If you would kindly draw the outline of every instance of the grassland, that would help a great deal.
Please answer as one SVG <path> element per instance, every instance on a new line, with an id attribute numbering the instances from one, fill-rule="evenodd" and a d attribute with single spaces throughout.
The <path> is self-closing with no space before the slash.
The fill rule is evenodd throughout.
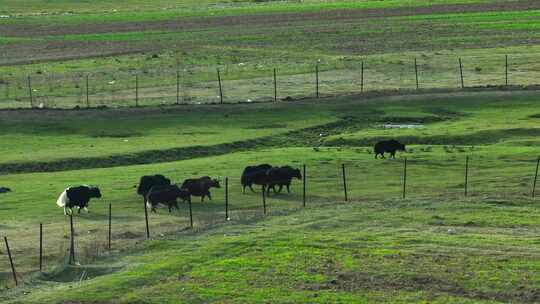
<path id="1" fill-rule="evenodd" d="M 392 1 L 179 1 L 159 0 L 88 1 L 0 0 L 0 110 L 0 186 L 10 187 L 14 192 L 0 195 L 0 232 L 9 238 L 22 286 L 14 288 L 4 248 L 0 249 L 0 303 L 528 303 L 540 303 L 539 212 L 536 199 L 531 197 L 539 149 L 540 92 L 536 90 L 540 60 L 537 34 L 540 4 L 534 1 L 436 0 Z M 208 175 L 229 181 L 229 219 L 225 219 L 225 189 L 212 189 L 213 200 L 203 203 L 193 199 L 194 228 L 190 230 L 187 204 L 170 214 L 163 210 L 150 215 L 151 240 L 146 240 L 142 201 L 134 192 L 140 175 L 162 173 L 178 183 L 189 177 Z M 257 163 L 306 167 L 306 205 L 303 209 L 302 182 L 294 180 L 291 193 L 271 194 L 267 199 L 268 215 L 263 215 L 260 192 L 242 194 L 238 179 L 244 166 Z M 75 215 L 77 265 L 66 265 L 69 241 L 68 220 L 54 204 L 57 196 L 68 184 L 99 184 L 104 198 L 90 202 L 90 214 Z M 372 146 L 376 140 L 397 138 L 408 146 L 396 159 L 374 160 Z M 49 108 L 86 107 L 87 74 L 90 109 L 4 110 L 29 106 L 27 75 L 31 79 L 34 106 Z M 37 274 L 38 224 L 44 223 L 44 272 Z M 106 248 L 109 203 L 112 207 L 112 251 Z M 215 69 L 220 68 L 225 104 L 220 106 Z M 321 98 L 315 98 L 314 65 L 318 63 Z M 448 89 L 461 87 L 457 58 L 462 58 L 465 90 Z M 274 100 L 273 69 L 277 68 L 277 102 L 260 102 Z M 414 61 L 418 64 L 420 90 L 416 90 Z M 360 94 L 360 67 L 364 67 L 364 93 Z M 341 165 L 345 165 L 347 200 L 344 192 Z M 136 74 L 139 86 L 137 91 L 139 107 L 134 108 Z M 509 55 L 508 83 L 506 87 L 505 55 Z M 466 185 L 464 173 L 466 157 L 469 165 Z M 402 179 L 406 157 L 407 183 Z M 177 71 L 180 92 L 177 100 Z"/>
<path id="2" fill-rule="evenodd" d="M 321 303 L 426 303 L 505 303 L 509 302 L 532 303 L 538 301 L 538 246 L 536 238 L 538 211 L 532 203 L 511 201 L 484 202 L 472 200 L 464 201 L 417 200 L 403 202 L 395 201 L 341 204 L 274 216 L 260 221 L 229 224 L 195 234 L 183 233 L 144 243 L 128 254 L 114 254 L 90 267 L 71 267 L 58 274 L 57 280 L 81 277 L 85 270 L 92 278 L 81 283 L 58 283 L 36 280 L 36 285 L 29 286 L 7 296 L 6 303 L 58 303 L 67 301 L 85 303 L 90 301 L 105 303 L 245 303 L 262 302 L 283 303 L 298 302 Z M 514 214 L 528 214 L 516 218 Z M 32 291 L 23 296 L 23 290 Z"/>
<path id="3" fill-rule="evenodd" d="M 445 2 L 407 1 L 407 5 L 415 6 L 414 14 L 403 6 L 403 1 L 350 1 L 294 3 L 296 2 L 272 2 L 259 3 L 239 2 L 199 11 L 200 15 L 182 15 L 192 10 L 174 9 L 156 11 L 136 3 L 132 6 L 133 12 L 102 14 L 83 13 L 71 15 L 24 16 L 0 20 L 3 48 L 0 85 L 1 107 L 28 107 L 27 75 L 33 78 L 35 103 L 51 107 L 86 106 L 84 75 L 90 75 L 89 91 L 92 105 L 133 106 L 134 90 L 134 74 L 139 74 L 141 105 L 176 102 L 176 70 L 181 71 L 182 103 L 217 102 L 216 68 L 222 68 L 227 102 L 273 99 L 272 69 L 277 68 L 280 82 L 279 97 L 312 95 L 314 63 L 319 59 L 321 71 L 327 71 L 325 93 L 358 91 L 360 61 L 366 61 L 367 90 L 402 88 L 414 88 L 413 57 L 419 59 L 421 88 L 458 87 L 457 56 L 464 57 L 467 86 L 504 84 L 504 54 L 510 54 L 510 84 L 527 85 L 535 82 L 540 60 L 536 48 L 539 4 L 529 1 L 461 1 Z M 96 4 L 95 11 L 107 9 Z M 186 3 L 195 12 L 198 6 Z M 209 3 L 202 1 L 199 6 L 207 7 Z M 155 3 L 155 7 L 163 7 L 165 3 Z"/>
<path id="4" fill-rule="evenodd" d="M 375 225 L 386 238 L 372 237 L 382 255 L 394 250 L 404 250 L 415 256 L 421 253 L 433 263 L 418 262 L 428 274 L 437 266 L 449 271 L 425 287 L 414 283 L 412 265 L 399 269 L 405 276 L 393 281 L 385 273 L 372 278 L 375 265 L 371 259 L 363 264 L 371 270 L 363 274 L 378 282 L 342 276 L 345 291 L 329 287 L 328 274 L 318 274 L 317 289 L 305 286 L 294 292 L 294 297 L 307 299 L 308 294 L 323 302 L 363 298 L 367 302 L 386 297 L 386 301 L 432 299 L 460 302 L 467 298 L 473 303 L 519 300 L 534 302 L 537 278 L 532 275 L 537 260 L 532 236 L 536 228 L 537 209 L 530 197 L 536 158 L 539 154 L 536 129 L 538 93 L 534 92 L 473 92 L 465 93 L 378 97 L 368 100 L 354 96 L 289 103 L 200 106 L 189 110 L 179 107 L 157 110 L 152 108 L 78 112 L 50 111 L 39 120 L 30 112 L 12 112 L 6 126 L 16 122 L 31 129 L 62 117 L 68 127 L 77 118 L 76 131 L 58 126 L 48 137 L 62 142 L 103 131 L 90 123 L 110 117 L 139 116 L 148 120 L 141 124 L 141 137 L 162 136 L 152 149 L 168 150 L 179 135 L 168 130 L 184 128 L 182 120 L 172 119 L 177 116 L 188 122 L 197 122 L 210 113 L 221 113 L 216 118 L 205 120 L 205 128 L 219 130 L 226 115 L 233 115 L 240 125 L 223 132 L 246 143 L 257 142 L 256 146 L 233 145 L 233 149 L 205 157 L 190 156 L 188 160 L 137 165 L 123 164 L 114 167 L 39 173 L 41 168 L 29 166 L 26 173 L 0 175 L 0 185 L 12 187 L 14 192 L 3 196 L 0 211 L 3 232 L 10 237 L 19 272 L 28 279 L 36 266 L 38 223 L 45 222 L 46 276 L 27 281 L 34 290 L 29 297 L 19 298 L 25 288 L 7 292 L 3 296 L 6 301 L 59 301 L 60 291 L 73 283 L 57 283 L 81 279 L 85 271 L 92 279 L 79 284 L 86 292 L 71 294 L 73 300 L 133 302 L 140 294 L 135 290 L 140 279 L 124 280 L 143 270 L 153 282 L 157 275 L 168 282 L 169 272 L 162 272 L 158 262 L 153 266 L 140 264 L 160 254 L 149 249 L 192 252 L 189 246 L 202 242 L 216 249 L 207 253 L 241 249 L 215 242 L 206 233 L 221 235 L 244 230 L 244 225 L 269 225 L 268 233 L 281 233 L 274 221 L 290 221 L 301 213 L 307 222 L 319 222 L 317 214 L 327 214 L 335 230 L 328 231 L 328 238 L 345 243 L 349 235 Z M 195 230 L 203 235 L 182 232 L 189 222 L 186 206 L 170 215 L 162 211 L 150 218 L 153 243 L 139 244 L 144 237 L 144 223 L 141 203 L 134 190 L 139 175 L 161 172 L 178 182 L 190 176 L 210 175 L 230 178 L 231 223 L 224 227 L 224 191 L 215 189 L 213 202 L 194 203 Z M 261 220 L 261 194 L 241 194 L 238 178 L 244 165 L 259 162 L 278 164 L 307 165 L 307 201 L 310 211 L 298 211 L 302 204 L 301 183 L 295 182 L 292 193 L 270 196 L 267 207 L 271 215 L 292 214 L 282 219 Z M 103 200 L 93 202 L 90 214 L 76 217 L 78 259 L 85 266 L 73 268 L 62 267 L 68 235 L 66 218 L 53 205 L 57 195 L 66 185 L 74 183 L 99 184 L 104 194 Z M 470 281 L 457 283 L 450 265 L 459 265 L 468 252 L 475 251 L 478 264 L 508 259 L 498 254 L 509 251 L 502 246 L 513 246 L 530 253 L 516 256 L 507 252 L 526 274 L 519 282 L 506 276 L 508 268 L 489 268 L 496 283 L 480 285 L 480 268 L 469 268 Z M 408 169 L 407 200 L 401 201 L 403 160 L 375 161 L 369 147 L 373 141 L 391 136 L 406 140 L 407 149 Z M 182 301 L 234 301 L 221 293 L 228 289 L 237 298 L 242 288 L 232 289 L 227 285 L 214 286 L 212 281 L 189 281 L 190 291 Z M 294 289 L 297 281 L 313 282 L 309 278 L 299 274 L 260 286 L 260 293 L 239 296 L 247 302 L 265 298 L 274 291 L 283 303 L 292 290 L 278 292 L 273 284 L 280 282 Z M 95 140 L 103 154 L 95 154 L 95 168 L 114 155 L 139 153 L 140 146 L 122 147 L 116 143 L 125 140 L 122 136 L 111 142 Z M 257 126 L 279 125 L 268 113 L 299 118 L 292 124 L 269 129 L 270 133 L 243 134 L 238 131 L 242 122 Z M 96 257 L 109 255 L 105 249 L 108 202 L 113 205 L 113 247 L 116 251 L 105 261 Z M 412 247 L 384 247 L 386 243 L 402 244 L 398 231 L 426 231 Z M 340 166 L 346 164 L 350 205 L 344 205 Z M 54 164 L 55 158 L 45 157 L 37 151 L 15 160 L 23 164 L 31 159 Z M 465 156 L 470 156 L 469 199 L 463 198 Z M 421 128 L 387 130 L 380 125 L 385 124 L 420 124 Z M 501 239 L 525 229 L 527 233 L 514 243 L 502 245 Z M 9 265 L 4 258 L 1 263 L 3 283 L 9 286 Z M 120 284 L 98 296 L 92 292 L 111 285 L 109 279 Z M 172 291 L 158 295 L 164 301 L 175 301 Z M 312 259 L 319 255 L 334 256 L 334 251 L 323 248 Z M 178 237 L 189 247 L 178 248 L 173 239 Z M 148 131 L 143 126 L 152 124 L 154 120 L 161 127 Z M 409 259 L 398 255 L 396 263 L 409 264 Z M 84 151 L 86 143 L 82 141 L 71 148 Z M 217 139 L 201 135 L 207 146 Z M 41 135 L 28 133 L 27 141 L 32 142 Z M 447 254 L 442 267 L 438 261 L 442 251 Z M 403 283 L 408 292 L 394 292 Z M 450 228 L 458 230 L 458 236 L 445 232 Z M 244 267 L 234 277 L 248 275 Z M 336 215 L 341 209 L 349 220 Z M 315 239 L 305 238 L 307 243 L 320 239 L 321 233 Z M 481 233 L 491 234 L 491 238 L 482 239 Z M 259 247 L 254 248 L 248 256 L 256 255 Z M 462 251 L 449 253 L 457 245 Z M 110 120 L 103 130 L 112 129 Z M 208 259 L 208 269 L 216 266 Z M 455 128 L 455 135 L 444 133 Z M 83 160 L 91 155 L 76 155 Z M 359 218 L 354 226 L 350 218 Z M 521 294 L 516 286 L 525 286 Z M 65 160 L 60 153 L 55 160 Z M 224 257 L 217 254 L 216 263 Z M 364 250 L 354 245 L 351 250 Z M 426 256 L 428 248 L 435 251 Z"/>

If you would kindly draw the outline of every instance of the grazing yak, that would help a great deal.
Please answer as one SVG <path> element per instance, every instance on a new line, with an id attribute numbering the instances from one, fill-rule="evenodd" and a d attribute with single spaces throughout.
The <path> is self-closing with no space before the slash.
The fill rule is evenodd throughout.
<path id="1" fill-rule="evenodd" d="M 169 185 L 171 184 L 171 180 L 160 174 L 155 175 L 143 176 L 140 179 L 137 190 L 137 194 L 141 195 L 145 200 L 146 198 L 148 193 L 153 186 L 162 185 Z"/>
<path id="2" fill-rule="evenodd" d="M 375 156 L 376 160 L 379 154 L 380 154 L 383 159 L 384 157 L 385 159 L 384 154 L 386 152 L 390 153 L 392 158 L 395 158 L 395 155 L 396 151 L 405 151 L 405 145 L 397 141 L 392 139 L 393 140 L 381 141 L 377 142 L 374 147 Z"/>
<path id="3" fill-rule="evenodd" d="M 246 187 L 249 187 L 252 192 L 255 192 L 252 186 L 253 184 L 262 185 L 266 184 L 266 171 L 272 168 L 272 166 L 268 164 L 262 164 L 255 166 L 247 166 L 242 173 L 241 178 L 241 184 L 243 188 L 243 193 L 245 193 Z"/>
<path id="4" fill-rule="evenodd" d="M 0 187 L 0 194 L 5 193 L 11 192 L 11 189 L 6 187 Z"/>
<path id="5" fill-rule="evenodd" d="M 173 207 L 179 210 L 177 200 L 178 198 L 182 199 L 182 202 L 190 201 L 190 194 L 186 189 L 182 189 L 176 185 L 155 185 L 148 191 L 146 199 L 146 205 L 149 210 L 150 208 L 152 212 L 156 212 L 156 207 L 162 205 L 168 207 L 169 213 L 171 212 Z"/>
<path id="6" fill-rule="evenodd" d="M 82 185 L 83 186 L 69 187 L 64 190 L 59 197 L 56 202 L 58 206 L 64 208 L 64 214 L 67 215 L 68 208 L 71 215 L 73 213 L 72 208 L 77 206 L 79 214 L 82 208 L 88 213 L 88 204 L 91 198 L 101 198 L 101 193 L 99 188 L 97 187 Z"/>
<path id="7" fill-rule="evenodd" d="M 220 188 L 219 180 L 215 179 L 211 179 L 209 176 L 204 176 L 204 177 L 192 179 L 186 179 L 182 184 L 181 188 L 187 190 L 191 196 L 201 196 L 201 202 L 204 202 L 204 197 L 207 196 L 211 201 L 211 194 L 209 190 L 211 187 Z"/>
<path id="8" fill-rule="evenodd" d="M 300 169 L 296 169 L 289 166 L 284 166 L 280 167 L 275 167 L 270 169 L 266 171 L 267 179 L 266 190 L 268 195 L 271 187 L 276 194 L 275 186 L 279 186 L 277 193 L 280 193 L 283 187 L 286 186 L 287 192 L 290 193 L 290 186 L 293 178 L 302 179 L 302 175 L 301 174 Z"/>

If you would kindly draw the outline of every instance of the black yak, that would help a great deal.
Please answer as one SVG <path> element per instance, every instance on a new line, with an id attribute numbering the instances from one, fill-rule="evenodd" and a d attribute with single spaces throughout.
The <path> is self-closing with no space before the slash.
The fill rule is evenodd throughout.
<path id="1" fill-rule="evenodd" d="M 268 164 L 262 164 L 255 166 L 247 166 L 244 170 L 241 176 L 241 182 L 243 193 L 245 193 L 246 187 L 249 187 L 252 192 L 255 192 L 252 187 L 253 183 L 254 184 L 262 185 L 266 183 L 266 171 L 272 168 L 272 166 Z"/>
<path id="2" fill-rule="evenodd" d="M 169 185 L 171 184 L 171 180 L 160 174 L 155 175 L 143 176 L 140 179 L 137 190 L 137 194 L 141 195 L 145 200 L 147 195 L 149 191 L 153 186 L 162 185 Z"/>
<path id="3" fill-rule="evenodd" d="M 181 188 L 187 190 L 191 196 L 201 196 L 201 202 L 203 202 L 206 195 L 211 201 L 211 194 L 209 190 L 211 187 L 220 188 L 219 180 L 215 179 L 211 179 L 209 176 L 204 176 L 204 177 L 192 179 L 186 179 L 182 184 Z"/>
<path id="4" fill-rule="evenodd" d="M 190 201 L 190 194 L 186 189 L 182 189 L 176 185 L 158 185 L 154 186 L 148 191 L 146 199 L 146 205 L 152 212 L 156 212 L 156 206 L 163 205 L 168 207 L 169 213 L 171 212 L 173 207 L 178 209 L 178 205 L 177 200 L 178 198 L 182 199 L 182 202 Z"/>
<path id="5" fill-rule="evenodd" d="M 5 193 L 11 192 L 11 189 L 6 187 L 0 187 L 0 194 Z"/>
<path id="6" fill-rule="evenodd" d="M 375 156 L 376 160 L 379 154 L 384 158 L 384 153 L 386 152 L 390 153 L 392 158 L 395 158 L 395 155 L 396 151 L 405 151 L 405 145 L 395 140 L 389 140 L 385 141 L 380 141 L 376 143 L 374 147 Z"/>
<path id="7" fill-rule="evenodd" d="M 269 169 L 266 173 L 267 177 L 267 181 L 266 190 L 268 195 L 271 187 L 276 193 L 275 186 L 279 186 L 278 193 L 282 190 L 283 186 L 286 186 L 288 193 L 290 193 L 290 186 L 293 178 L 302 179 L 302 177 L 300 169 L 296 169 L 289 166 L 284 166 L 280 167 L 276 167 Z"/>

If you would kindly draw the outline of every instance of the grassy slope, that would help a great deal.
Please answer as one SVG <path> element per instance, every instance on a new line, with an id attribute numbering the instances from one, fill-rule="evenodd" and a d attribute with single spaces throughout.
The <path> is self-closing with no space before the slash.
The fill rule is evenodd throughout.
<path id="1" fill-rule="evenodd" d="M 92 277 L 118 265 L 118 272 L 80 284 L 82 289 L 73 291 L 73 283 L 61 284 L 39 279 L 28 284 L 32 294 L 24 296 L 21 289 L 5 292 L 0 297 L 22 303 L 68 301 L 177 302 L 179 293 L 185 303 L 216 301 L 253 303 L 271 299 L 275 302 L 356 302 L 454 303 L 538 302 L 538 211 L 534 204 L 522 196 L 530 194 L 531 177 L 538 154 L 536 104 L 536 93 L 513 96 L 469 95 L 464 98 L 402 98 L 365 105 L 350 97 L 340 99 L 338 104 L 303 107 L 306 113 L 271 115 L 274 105 L 248 116 L 249 107 L 240 106 L 239 123 L 232 125 L 219 114 L 204 113 L 216 120 L 203 121 L 197 110 L 181 119 L 171 112 L 137 120 L 121 119 L 102 127 L 97 125 L 104 117 L 80 118 L 77 113 L 62 124 L 54 117 L 20 119 L 16 111 L 2 119 L 17 127 L 4 128 L 3 142 L 13 146 L 4 152 L 12 161 L 61 158 L 76 156 L 130 153 L 146 149 L 149 139 L 159 149 L 196 142 L 203 144 L 276 134 L 285 128 L 244 130 L 253 126 L 279 126 L 284 115 L 288 128 L 298 128 L 352 114 L 360 124 L 324 139 L 327 145 L 363 145 L 377 137 L 391 135 L 373 124 L 386 115 L 391 120 L 429 119 L 450 115 L 454 120 L 429 124 L 425 129 L 395 131 L 412 143 L 439 143 L 449 127 L 457 132 L 451 139 L 467 146 L 409 145 L 409 196 L 413 200 L 393 201 L 401 195 L 401 161 L 374 161 L 366 148 L 284 148 L 255 151 L 170 163 L 48 173 L 1 175 L 0 185 L 12 187 L 16 192 L 1 196 L 0 228 L 11 240 L 19 272 L 35 270 L 37 222 L 45 222 L 47 272 L 62 259 L 66 243 L 66 221 L 54 204 L 55 197 L 67 184 L 84 183 L 100 184 L 105 195 L 102 201 L 92 203 L 92 213 L 77 217 L 78 255 Z M 296 40 L 250 28 L 254 32 L 239 32 L 233 40 L 222 40 L 223 30 L 184 34 L 176 32 L 47 37 L 45 42 L 66 42 L 129 43 L 151 40 L 152 44 L 169 43 L 156 63 L 145 54 L 1 68 L 2 73 L 18 76 L 41 71 L 131 72 L 141 67 L 158 70 L 175 67 L 176 53 L 168 49 L 173 39 L 193 41 L 197 47 L 182 54 L 185 66 L 205 64 L 211 67 L 193 80 L 214 79 L 214 64 L 235 64 L 248 61 L 249 78 L 267 73 L 266 67 L 292 59 L 300 65 L 284 69 L 284 73 L 306 72 L 313 67 L 304 63 L 318 57 L 333 71 L 344 58 L 362 53 L 390 53 L 368 64 L 371 88 L 382 88 L 393 81 L 387 71 L 411 84 L 409 63 L 402 56 L 426 56 L 420 83 L 426 84 L 442 78 L 455 83 L 456 75 L 447 71 L 456 65 L 453 59 L 441 59 L 440 55 L 470 55 L 469 64 L 465 58 L 466 81 L 501 80 L 499 56 L 513 50 L 521 54 L 534 50 L 537 11 L 511 13 L 437 14 L 427 16 L 359 20 L 357 24 L 331 23 L 320 27 L 309 22 L 289 26 Z M 308 164 L 308 204 L 331 204 L 342 200 L 339 163 L 347 162 L 350 197 L 363 204 L 319 209 L 276 218 L 253 225 L 240 223 L 198 235 L 179 235 L 180 239 L 146 242 L 135 250 L 94 263 L 93 251 L 104 247 L 107 203 L 114 203 L 114 248 L 129 248 L 144 237 L 140 201 L 132 188 L 141 174 L 161 172 L 179 181 L 187 177 L 211 174 L 231 177 L 233 222 L 260 215 L 260 195 L 239 193 L 238 176 L 244 165 L 258 162 Z M 83 14 L 0 19 L 1 24 L 37 25 L 42 24 L 76 25 L 82 22 L 165 20 L 178 17 L 178 10 L 159 12 L 150 7 L 134 6 L 144 11 L 102 15 L 95 12 L 111 8 L 104 6 L 70 8 Z M 392 7 L 407 5 L 428 5 L 434 1 L 312 2 L 306 5 L 279 2 L 256 5 L 240 3 L 229 9 L 211 9 L 215 15 L 226 15 L 314 11 L 322 9 Z M 213 203 L 194 204 L 197 229 L 223 222 L 223 192 L 215 190 Z M 152 235 L 177 231 L 187 224 L 185 205 L 178 213 L 151 215 Z M 297 209 L 301 201 L 299 184 L 295 183 L 292 194 L 269 198 L 270 211 Z M 539 61 L 527 55 L 519 58 L 521 65 L 512 75 L 512 82 L 532 80 Z M 462 202 L 464 155 L 471 155 L 470 190 L 473 198 Z M 42 38 L 0 38 L 0 42 L 12 46 L 23 41 L 42 45 Z M 62 272 L 51 279 L 80 280 L 82 269 Z M 208 14 L 205 0 L 183 14 L 194 17 Z M 0 281 L 8 286 L 9 266 L 4 258 L 0 262 Z M 216 133 L 193 135 L 200 129 L 191 127 L 180 135 L 177 130 L 188 122 Z M 326 84 L 340 92 L 349 90 L 335 85 L 335 74 L 326 74 Z M 304 46 L 321 39 L 328 43 L 304 51 Z M 306 82 L 288 80 L 290 86 L 312 86 L 312 79 Z M 161 79 L 150 73 L 146 85 L 155 86 Z M 225 74 L 231 78 L 243 78 L 241 69 Z M 18 84 L 19 96 L 25 96 L 25 81 Z M 369 37 L 367 43 L 350 40 L 359 35 Z M 115 129 L 116 125 L 138 130 L 134 133 Z M 279 52 L 265 50 L 264 45 L 276 45 Z M 407 36 L 421 29 L 431 34 Z M 456 235 L 446 233 L 449 225 L 457 230 Z M 99 148 L 88 152 L 89 146 L 97 141 Z M 445 73 L 434 73 L 434 67 L 443 67 Z M 47 11 L 59 10 L 51 1 Z M 28 146 L 41 150 L 28 154 Z M 301 141 L 292 137 L 290 147 Z M 245 99 L 247 89 L 237 91 Z M 310 144 L 314 134 L 305 134 Z M 397 105 L 406 100 L 410 107 Z M 499 49 L 481 49 L 498 45 Z"/>
<path id="2" fill-rule="evenodd" d="M 178 234 L 177 238 L 150 241 L 133 251 L 105 259 L 88 269 L 89 273 L 114 272 L 76 284 L 68 283 L 61 284 L 38 280 L 11 295 L 6 303 L 55 303 L 69 301 L 80 303 L 204 303 L 252 303 L 257 302 L 290 303 L 449 303 L 504 303 L 511 302 L 532 303 L 537 301 L 540 281 L 540 248 L 535 238 L 539 212 L 530 202 L 510 200 L 493 203 L 481 201 L 438 201 L 422 200 L 401 202 L 392 201 L 342 205 L 300 211 L 287 216 L 276 216 L 257 222 L 231 224 L 197 234 Z M 83 272 L 83 268 L 64 271 L 58 278 Z M 23 295 L 22 290 L 32 290 L 28 295 Z"/>
<path id="3" fill-rule="evenodd" d="M 317 152 L 313 148 L 292 147 L 299 142 L 297 138 L 282 138 L 288 147 L 233 153 L 215 157 L 199 158 L 177 162 L 47 173 L 12 174 L 0 176 L 0 185 L 11 187 L 15 192 L 1 196 L 0 216 L 4 233 L 12 238 L 12 245 L 17 255 L 18 270 L 24 273 L 34 269 L 36 252 L 35 240 L 37 223 L 45 223 L 47 252 L 46 263 L 48 269 L 57 263 L 65 247 L 66 223 L 60 210 L 54 206 L 55 197 L 68 185 L 85 183 L 101 185 L 104 198 L 91 204 L 92 213 L 76 218 L 80 252 L 88 252 L 88 248 L 101 248 L 106 229 L 108 202 L 114 205 L 115 246 L 128 246 L 142 237 L 144 229 L 140 199 L 135 193 L 134 186 L 141 175 L 159 173 L 169 176 L 177 183 L 188 177 L 208 175 L 230 177 L 232 219 L 236 220 L 260 214 L 260 194 L 241 195 L 238 176 L 245 165 L 257 163 L 290 164 L 297 167 L 305 163 L 308 169 L 308 198 L 310 204 L 340 201 L 342 196 L 339 165 L 346 162 L 350 199 L 365 201 L 398 198 L 401 194 L 402 161 L 374 161 L 369 147 L 323 147 Z M 537 118 L 528 118 L 534 112 L 537 95 L 532 93 L 510 95 L 502 93 L 470 93 L 461 98 L 431 95 L 420 97 L 381 98 L 370 103 L 356 103 L 352 100 L 346 108 L 357 110 L 345 112 L 341 105 L 347 104 L 347 100 L 338 100 L 311 106 L 304 104 L 305 115 L 314 117 L 331 112 L 355 118 L 352 126 L 322 131 L 331 134 L 337 132 L 346 136 L 350 132 L 358 137 L 357 129 L 371 119 L 407 121 L 429 120 L 453 114 L 454 129 L 462 128 L 467 145 L 447 148 L 437 145 L 419 145 L 409 142 L 407 155 L 409 162 L 408 196 L 416 198 L 435 197 L 459 197 L 463 192 L 463 169 L 465 155 L 471 156 L 469 193 L 480 200 L 484 199 L 497 201 L 498 197 L 520 197 L 530 194 L 535 160 L 539 153 L 538 146 L 531 138 L 536 132 L 532 125 Z M 196 226 L 201 227 L 223 221 L 223 190 L 213 190 L 214 201 L 203 204 L 196 203 L 194 207 Z M 158 215 L 150 215 L 153 235 L 183 227 L 187 222 L 186 205 L 170 217 L 161 210 Z M 300 183 L 295 182 L 292 195 L 280 195 L 269 199 L 270 211 L 297 208 L 301 203 Z M 427 125 L 417 139 L 429 138 L 431 131 L 435 135 L 440 132 L 440 125 L 448 122 L 439 122 Z M 490 141 L 484 141 L 465 127 L 475 122 L 478 131 L 491 130 Z M 385 135 L 383 130 L 367 127 L 363 138 Z M 516 134 L 510 142 L 501 137 L 511 128 L 522 128 L 523 132 Z M 306 133 L 298 135 L 308 142 L 319 144 L 319 133 L 313 134 Z M 8 264 L 4 259 L 0 264 L 0 278 L 8 279 Z M 503 116 L 514 111 L 512 125 L 505 123 Z M 256 115 L 262 111 L 253 111 L 250 120 L 257 120 Z M 492 127 L 488 121 L 503 121 Z M 406 113 L 401 106 L 406 104 L 409 106 Z M 493 113 L 493 108 L 505 110 Z M 63 140 L 71 138 L 64 133 Z M 366 126 L 379 125 L 372 122 Z M 115 146 L 110 145 L 111 153 Z M 438 111 L 433 111 L 436 104 Z"/>
<path id="4" fill-rule="evenodd" d="M 117 154 L 128 154 L 142 151 L 202 145 L 212 145 L 277 134 L 292 130 L 330 122 L 337 119 L 337 114 L 328 107 L 321 106 L 315 111 L 307 111 L 300 105 L 284 105 L 258 104 L 256 105 L 218 106 L 206 106 L 194 108 L 179 107 L 167 109 L 117 110 L 110 111 L 48 112 L 22 113 L 15 115 L 11 112 L 2 112 L 0 138 L 5 144 L 0 149 L 3 156 L 2 162 L 44 161 L 74 157 L 89 157 L 100 156 L 104 157 Z"/>
<path id="5" fill-rule="evenodd" d="M 537 118 L 533 109 L 538 102 L 538 94 L 533 92 L 505 93 L 488 93 L 427 95 L 366 99 L 356 96 L 290 103 L 201 106 L 193 108 L 177 107 L 158 109 L 137 109 L 129 110 L 60 112 L 56 111 L 42 112 L 2 112 L 0 139 L 6 144 L 0 148 L 3 163 L 56 160 L 74 157 L 99 157 L 198 145 L 209 145 L 273 135 L 277 144 L 287 144 L 282 134 L 288 131 L 324 124 L 347 116 L 355 118 L 346 133 L 338 129 L 336 134 L 324 139 L 329 145 L 342 143 L 340 138 L 353 144 L 370 145 L 377 137 L 404 136 L 408 144 L 430 143 L 429 138 L 439 138 L 431 143 L 444 144 L 443 135 L 448 144 L 467 144 L 494 143 L 511 135 L 519 135 L 518 141 L 528 140 L 537 135 Z M 381 122 L 421 122 L 434 122 L 425 128 L 413 129 L 387 130 L 380 127 Z M 295 140 L 295 144 L 304 145 L 319 144 L 311 138 Z"/>
<path id="6" fill-rule="evenodd" d="M 491 95 L 478 98 L 443 98 L 435 100 L 428 98 L 414 104 L 413 109 L 409 103 L 402 104 L 396 103 L 383 105 L 377 109 L 385 111 L 389 123 L 402 120 L 405 124 L 412 122 L 420 125 L 420 127 L 391 129 L 381 128 L 378 124 L 356 132 L 331 136 L 328 140 L 329 145 L 343 143 L 360 145 L 373 142 L 378 138 L 397 138 L 409 143 L 438 144 L 448 145 L 457 144 L 466 144 L 473 145 L 505 142 L 510 146 L 527 145 L 536 146 L 538 143 L 537 139 L 540 131 L 537 127 L 540 114 L 533 111 L 539 100 L 535 97 L 499 96 Z M 424 125 L 423 122 L 430 122 L 429 114 L 436 114 L 456 118 Z M 516 104 L 509 103 L 509 99 L 516 100 Z"/>

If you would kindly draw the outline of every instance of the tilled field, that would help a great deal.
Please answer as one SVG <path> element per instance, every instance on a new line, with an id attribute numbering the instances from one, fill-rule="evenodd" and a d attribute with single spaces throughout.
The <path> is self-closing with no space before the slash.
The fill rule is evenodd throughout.
<path id="1" fill-rule="evenodd" d="M 70 24 L 44 22 L 37 20 L 0 23 L 0 35 L 11 39 L 2 46 L 3 51 L 0 57 L 0 65 L 9 65 L 43 61 L 105 56 L 164 50 L 173 48 L 196 51 L 205 46 L 258 49 L 277 47 L 290 50 L 304 49 L 310 53 L 325 52 L 356 53 L 369 54 L 392 51 L 486 47 L 531 44 L 538 40 L 533 32 L 509 29 L 492 31 L 477 28 L 468 22 L 462 24 L 429 19 L 418 22 L 398 18 L 451 14 L 471 15 L 482 13 L 488 18 L 492 12 L 525 12 L 540 9 L 540 3 L 533 1 L 513 1 L 506 2 L 467 4 L 435 5 L 426 7 L 373 9 L 336 9 L 317 11 L 304 11 L 288 13 L 272 13 L 225 16 L 188 17 L 155 21 L 134 21 L 104 22 L 100 21 Z M 506 21 L 513 21 L 516 17 L 509 16 Z M 445 37 L 448 41 L 437 41 L 437 39 Z M 506 39 L 501 39 L 500 35 L 505 35 Z"/>

